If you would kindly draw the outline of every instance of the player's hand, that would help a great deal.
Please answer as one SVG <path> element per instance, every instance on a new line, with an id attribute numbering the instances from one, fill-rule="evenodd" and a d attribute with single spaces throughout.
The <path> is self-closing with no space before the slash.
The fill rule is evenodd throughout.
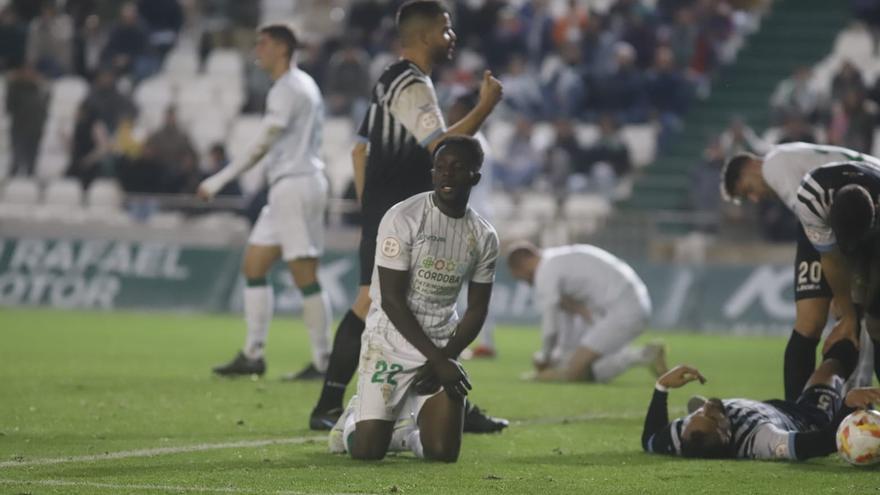
<path id="1" fill-rule="evenodd" d="M 203 180 L 197 188 L 196 195 L 201 199 L 205 201 L 211 201 L 216 195 L 225 185 L 225 180 L 216 174 Z"/>
<path id="2" fill-rule="evenodd" d="M 845 406 L 852 408 L 866 408 L 874 404 L 880 404 L 880 388 L 874 387 L 864 387 L 860 388 L 854 388 L 845 396 Z"/>
<path id="3" fill-rule="evenodd" d="M 491 70 L 485 70 L 483 76 L 479 92 L 479 99 L 481 103 L 485 103 L 490 105 L 493 107 L 499 103 L 503 96 L 503 87 L 500 81 L 493 76 Z"/>
<path id="4" fill-rule="evenodd" d="M 662 386 L 670 389 L 679 388 L 690 382 L 697 380 L 702 384 L 705 384 L 707 380 L 696 368 L 684 365 L 679 365 L 670 370 L 658 379 L 657 383 Z"/>
<path id="5" fill-rule="evenodd" d="M 433 395 L 438 391 L 441 385 L 434 374 L 432 368 L 427 364 L 426 364 L 419 367 L 417 370 L 413 380 L 413 385 L 414 389 L 418 395 Z"/>
<path id="6" fill-rule="evenodd" d="M 465 397 L 472 388 L 466 372 L 460 363 L 453 359 L 445 359 L 430 363 L 433 373 L 440 385 L 442 385 L 448 394 L 453 397 L 460 398 Z"/>
<path id="7" fill-rule="evenodd" d="M 826 338 L 823 347 L 823 354 L 828 352 L 834 344 L 841 340 L 846 339 L 851 340 L 857 349 L 859 346 L 859 325 L 853 316 L 845 316 L 836 322 L 832 330 Z"/>

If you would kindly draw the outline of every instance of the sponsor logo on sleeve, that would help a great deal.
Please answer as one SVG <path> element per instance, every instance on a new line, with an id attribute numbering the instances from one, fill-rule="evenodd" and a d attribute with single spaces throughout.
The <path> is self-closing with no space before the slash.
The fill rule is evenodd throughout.
<path id="1" fill-rule="evenodd" d="M 396 258 L 400 253 L 400 243 L 396 238 L 392 237 L 386 237 L 382 242 L 382 247 L 381 247 L 383 255 L 389 258 Z"/>

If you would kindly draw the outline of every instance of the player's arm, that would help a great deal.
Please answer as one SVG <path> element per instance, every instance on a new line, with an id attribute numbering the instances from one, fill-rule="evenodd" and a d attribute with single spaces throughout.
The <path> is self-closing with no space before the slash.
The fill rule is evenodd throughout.
<path id="1" fill-rule="evenodd" d="M 450 135 L 460 135 L 462 134 L 472 136 L 477 133 L 483 124 L 495 107 L 501 101 L 503 94 L 503 88 L 499 80 L 493 77 L 491 71 L 487 70 L 484 73 L 480 89 L 478 102 L 472 110 L 456 123 L 448 128 L 446 132 L 428 145 L 428 149 L 432 152 L 442 139 Z"/>
<path id="2" fill-rule="evenodd" d="M 359 203 L 362 203 L 362 199 L 365 182 L 367 159 L 367 142 L 363 141 L 359 141 L 355 145 L 351 152 L 353 168 L 353 179 L 355 187 L 356 196 Z"/>
<path id="3" fill-rule="evenodd" d="M 487 317 L 493 283 L 483 283 L 471 282 L 468 287 L 467 307 L 452 337 L 444 348 L 445 355 L 450 358 L 457 358 L 465 348 L 470 345 L 478 335 Z"/>
<path id="4" fill-rule="evenodd" d="M 279 138 L 283 131 L 283 127 L 271 125 L 264 125 L 257 138 L 251 145 L 246 153 L 239 159 L 235 160 L 218 172 L 202 181 L 197 190 L 198 196 L 205 200 L 210 200 L 228 183 L 236 179 L 259 162 Z"/>
<path id="5" fill-rule="evenodd" d="M 460 365 L 434 344 L 426 334 L 410 308 L 407 299 L 407 295 L 411 279 L 409 270 L 397 270 L 377 265 L 381 296 L 381 307 L 393 325 L 409 343 L 413 345 L 426 359 L 438 382 L 445 387 L 450 387 L 460 395 L 465 395 L 470 387 L 467 377 Z"/>
<path id="6" fill-rule="evenodd" d="M 669 421 L 667 405 L 668 389 L 679 388 L 692 381 L 699 381 L 702 385 L 706 380 L 697 369 L 689 366 L 679 365 L 669 371 L 657 380 L 652 398 L 644 423 L 642 438 L 642 447 L 648 453 L 677 454 L 678 450 L 672 441 L 671 425 Z"/>

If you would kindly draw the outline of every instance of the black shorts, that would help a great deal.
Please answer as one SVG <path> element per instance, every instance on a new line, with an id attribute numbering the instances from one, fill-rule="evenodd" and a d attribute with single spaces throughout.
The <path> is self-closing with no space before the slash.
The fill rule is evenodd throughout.
<path id="1" fill-rule="evenodd" d="M 820 254 L 808 239 L 802 225 L 799 225 L 796 253 L 794 279 L 795 301 L 813 298 L 832 298 L 832 292 L 822 270 Z"/>
<path id="2" fill-rule="evenodd" d="M 805 388 L 796 401 L 768 401 L 771 405 L 782 411 L 797 423 L 803 431 L 811 429 L 819 429 L 831 423 L 843 404 L 843 394 L 844 380 L 836 375 L 830 385 L 816 385 Z"/>
<path id="3" fill-rule="evenodd" d="M 376 240 L 378 233 L 378 222 L 369 222 L 365 215 L 362 230 L 359 248 L 360 278 L 359 282 L 361 286 L 368 286 L 371 284 L 373 271 L 375 262 L 376 246 Z"/>

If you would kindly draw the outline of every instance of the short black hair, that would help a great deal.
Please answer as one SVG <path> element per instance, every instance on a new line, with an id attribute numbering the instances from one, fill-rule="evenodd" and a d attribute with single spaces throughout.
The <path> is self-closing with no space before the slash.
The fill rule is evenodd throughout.
<path id="1" fill-rule="evenodd" d="M 727 458 L 731 457 L 729 445 L 722 442 L 718 435 L 713 432 L 697 431 L 693 431 L 685 438 L 681 437 L 681 452 L 683 457 L 690 458 L 716 459 Z"/>
<path id="2" fill-rule="evenodd" d="M 835 193 L 829 213 L 829 223 L 841 249 L 845 251 L 856 248 L 860 241 L 870 230 L 874 221 L 875 209 L 871 195 L 866 188 L 856 184 L 850 184 L 841 188 Z"/>
<path id="3" fill-rule="evenodd" d="M 258 32 L 264 34 L 276 41 L 283 43 L 287 49 L 288 55 L 292 57 L 296 49 L 300 46 L 296 37 L 291 27 L 281 24 L 271 24 L 261 27 Z"/>
<path id="4" fill-rule="evenodd" d="M 403 4 L 398 10 L 396 16 L 396 25 L 399 32 L 407 24 L 412 20 L 419 19 L 432 20 L 439 16 L 450 12 L 443 3 L 438 0 L 413 0 Z"/>
<path id="5" fill-rule="evenodd" d="M 735 190 L 736 185 L 742 175 L 742 171 L 750 161 L 761 159 L 758 156 L 747 152 L 743 152 L 735 155 L 729 159 L 722 169 L 721 174 L 721 191 L 723 199 L 727 201 L 731 201 L 736 199 Z"/>
<path id="6" fill-rule="evenodd" d="M 518 266 L 523 263 L 523 261 L 531 257 L 540 256 L 540 250 L 535 245 L 528 241 L 519 241 L 510 246 L 507 253 L 508 263 L 509 266 Z"/>
<path id="7" fill-rule="evenodd" d="M 442 139 L 435 148 L 433 154 L 433 159 L 436 160 L 442 150 L 458 153 L 463 158 L 476 165 L 475 169 L 479 170 L 482 165 L 484 158 L 484 154 L 482 146 L 478 140 L 470 136 L 462 135 L 453 135 Z"/>

